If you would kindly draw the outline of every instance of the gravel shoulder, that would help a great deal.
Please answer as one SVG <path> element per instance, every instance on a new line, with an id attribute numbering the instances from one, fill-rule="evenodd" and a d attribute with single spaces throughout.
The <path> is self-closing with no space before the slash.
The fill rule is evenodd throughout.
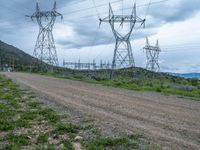
<path id="1" fill-rule="evenodd" d="M 78 111 L 84 115 L 90 116 L 96 120 L 100 125 L 103 133 L 113 135 L 134 134 L 136 133 L 144 135 L 148 139 L 153 141 L 161 145 L 162 149 L 176 149 L 185 150 L 183 149 L 198 150 L 200 147 L 200 101 L 195 101 L 182 98 L 178 98 L 174 96 L 165 96 L 158 93 L 148 92 L 139 92 L 116 88 L 80 82 L 37 75 L 21 73 L 3 73 L 8 77 L 19 83 L 29 87 L 34 90 L 51 98 L 56 102 L 68 108 Z"/>

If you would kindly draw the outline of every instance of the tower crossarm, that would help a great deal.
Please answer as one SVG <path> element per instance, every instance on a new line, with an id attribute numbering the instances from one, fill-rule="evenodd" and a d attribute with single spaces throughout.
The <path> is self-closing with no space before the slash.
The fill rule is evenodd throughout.
<path id="1" fill-rule="evenodd" d="M 101 23 L 102 22 L 107 22 L 108 23 L 114 21 L 114 22 L 118 22 L 123 23 L 121 22 L 126 23 L 132 23 L 130 22 L 135 23 L 144 23 L 145 21 L 145 19 L 142 19 L 137 16 L 138 17 L 135 17 L 131 15 L 113 15 L 110 19 L 109 16 L 104 18 L 105 19 L 99 19 Z"/>
<path id="2" fill-rule="evenodd" d="M 145 50 L 154 51 L 161 52 L 161 49 L 159 47 L 153 46 L 147 45 L 149 46 L 145 46 L 144 48 Z"/>
<path id="3" fill-rule="evenodd" d="M 142 26 L 145 23 L 146 19 L 142 19 L 138 16 L 137 15 L 136 8 L 136 4 L 135 2 L 131 15 L 116 15 L 114 14 L 110 3 L 109 6 L 109 15 L 106 17 L 102 19 L 100 18 L 99 20 L 101 25 L 102 22 L 106 22 L 111 24 L 112 23 L 117 23 L 115 22 L 121 23 L 121 25 L 124 23 L 131 23 L 132 25 L 132 29 L 136 23 L 141 23 Z"/>
<path id="4" fill-rule="evenodd" d="M 35 12 L 31 17 L 30 15 L 31 19 L 38 18 L 39 18 L 46 17 L 44 18 L 53 17 L 59 17 L 59 15 L 62 19 L 63 18 L 62 14 L 59 13 L 55 11 L 45 11 L 41 12 Z"/>
<path id="5" fill-rule="evenodd" d="M 38 3 L 36 3 L 36 12 L 34 12 L 31 16 L 27 16 L 29 17 L 33 20 L 35 17 L 36 19 L 45 17 L 46 18 L 55 17 L 59 17 L 60 15 L 61 19 L 63 19 L 63 15 L 56 11 L 56 3 L 55 1 L 53 9 L 49 11 L 40 11 L 40 9 Z"/>

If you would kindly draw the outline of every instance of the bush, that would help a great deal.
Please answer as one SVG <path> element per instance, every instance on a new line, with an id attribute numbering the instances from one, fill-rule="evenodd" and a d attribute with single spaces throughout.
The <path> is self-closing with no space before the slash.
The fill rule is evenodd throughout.
<path id="1" fill-rule="evenodd" d="M 192 78 L 191 80 L 191 84 L 194 86 L 198 86 L 198 82 L 199 82 L 198 78 Z"/>
<path id="2" fill-rule="evenodd" d="M 156 91 L 158 92 L 162 92 L 162 87 L 156 87 Z"/>
<path id="3" fill-rule="evenodd" d="M 91 76 L 91 79 L 93 79 L 97 81 L 105 81 L 106 79 L 101 77 Z"/>
<path id="4" fill-rule="evenodd" d="M 114 82 L 114 86 L 119 87 L 123 85 L 124 84 L 120 82 L 116 82 L 115 84 Z"/>

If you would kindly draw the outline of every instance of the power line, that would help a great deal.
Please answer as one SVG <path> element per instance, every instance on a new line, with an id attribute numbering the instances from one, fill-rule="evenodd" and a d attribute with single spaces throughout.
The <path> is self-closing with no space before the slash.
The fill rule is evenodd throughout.
<path id="1" fill-rule="evenodd" d="M 123 7 L 124 3 L 123 2 L 125 1 L 121 0 L 122 2 L 122 17 L 123 15 L 123 10 L 124 12 Z"/>
<path id="2" fill-rule="evenodd" d="M 93 4 L 94 4 L 95 8 L 98 18 L 100 18 L 100 13 L 99 13 L 96 5 L 95 0 L 92 0 Z"/>
<path id="3" fill-rule="evenodd" d="M 67 13 L 63 13 L 64 15 L 67 14 L 71 14 L 84 11 L 88 11 L 90 9 L 95 9 L 95 7 L 89 7 L 88 8 L 80 9 L 81 10 L 72 11 Z M 171 1 L 169 0 L 158 0 L 160 1 L 155 1 L 150 3 L 150 5 L 154 5 L 168 1 Z M 149 2 L 147 5 L 147 3 L 145 4 L 137 5 L 137 9 L 138 8 L 149 6 Z M 82 18 L 84 18 L 82 19 L 92 17 L 95 15 L 87 15 L 85 16 L 78 17 L 80 18 L 78 19 Z M 132 7 L 126 7 L 128 8 L 123 8 L 124 12 L 126 10 L 132 10 Z M 122 8 L 120 8 L 113 11 L 118 12 L 122 10 Z M 103 11 L 103 12 L 100 13 L 102 14 L 107 14 L 107 11 Z M 99 8 L 97 5 L 96 7 Z M 103 6 L 105 6 L 104 4 Z"/>
<path id="4" fill-rule="evenodd" d="M 150 8 L 151 0 L 149 0 L 149 4 L 147 8 L 147 10 L 145 14 L 145 20 L 147 16 Z"/>
<path id="5" fill-rule="evenodd" d="M 94 9 L 94 8 L 96 9 L 103 6 L 107 5 L 107 3 L 102 4 L 97 6 L 96 4 L 96 8 L 94 7 L 90 7 L 86 8 L 73 11 L 65 13 L 63 13 L 64 15 L 69 14 L 71 14 L 84 11 L 88 11 L 90 9 Z M 169 0 L 159 0 L 161 1 L 156 1 L 152 2 L 151 0 L 151 3 L 138 5 L 137 8 L 144 7 L 157 4 L 160 3 L 168 1 L 171 1 Z M 79 17 L 79 19 L 83 19 L 95 16 L 93 15 L 86 15 L 88 16 L 83 16 Z M 21 17 L 13 18 L 6 20 L 9 21 L 15 19 L 20 19 L 24 18 L 23 16 Z M 118 1 L 111 2 L 111 4 L 116 3 L 122 1 L 120 0 L 116 0 Z M 133 8 L 131 7 L 127 7 L 129 8 L 125 8 L 122 10 L 129 10 Z M 107 14 L 107 11 L 105 11 L 100 14 Z M 114 11 L 120 11 L 123 9 L 121 8 L 116 10 Z M 98 11 L 98 15 L 99 14 L 98 16 L 100 15 Z"/>
<path id="6" fill-rule="evenodd" d="M 95 7 L 86 7 L 88 8 L 84 8 L 76 10 L 70 12 L 64 13 L 62 14 L 71 14 L 79 12 L 86 11 L 91 9 L 95 9 Z M 103 6 L 107 6 L 109 4 L 107 3 L 102 3 L 104 4 L 96 5 L 96 8 L 103 7 Z M 122 0 L 115 0 L 117 1 L 109 2 L 112 4 L 120 2 Z"/>

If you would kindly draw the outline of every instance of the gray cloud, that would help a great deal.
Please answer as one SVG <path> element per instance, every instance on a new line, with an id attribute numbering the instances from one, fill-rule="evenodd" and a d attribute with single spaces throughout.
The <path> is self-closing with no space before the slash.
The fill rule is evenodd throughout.
<path id="1" fill-rule="evenodd" d="M 108 44 L 113 42 L 112 38 L 113 34 L 111 31 L 109 24 L 105 25 L 102 25 L 101 29 L 98 29 L 98 20 L 96 17 L 92 17 L 83 19 L 79 19 L 79 16 L 86 15 L 90 15 L 95 13 L 95 10 L 88 11 L 90 10 L 77 13 L 73 13 L 68 16 L 67 13 L 68 12 L 80 9 L 79 6 L 82 8 L 86 8 L 94 5 L 85 0 L 57 0 L 58 10 L 59 11 L 63 12 L 66 19 L 70 16 L 70 19 L 66 23 L 71 26 L 76 34 L 73 39 L 60 39 L 56 42 L 64 47 L 75 48 L 86 47 L 95 45 Z M 200 9 L 200 1 L 196 0 L 188 1 L 190 0 L 180 0 L 173 3 L 170 1 L 162 4 L 154 5 L 150 6 L 149 16 L 147 20 L 147 30 L 139 32 L 133 33 L 133 39 L 139 39 L 149 35 L 156 34 L 155 28 L 159 28 L 161 26 L 165 23 L 184 20 L 190 17 Z M 30 19 L 25 17 L 26 14 L 31 15 L 35 10 L 35 1 L 19 0 L 8 1 L 6 0 L 1 0 L 1 5 L 3 7 L 0 11 L 1 14 L 0 19 L 2 23 L 2 21 L 7 22 L 7 26 L 1 29 L 0 30 L 2 34 L 10 33 L 15 32 L 20 28 L 28 28 L 28 26 L 38 25 L 37 24 L 31 23 Z M 52 8 L 54 0 L 48 0 L 48 4 L 46 0 L 40 0 L 39 2 L 41 10 L 48 10 Z M 98 8 L 99 12 L 103 12 L 107 11 L 107 7 L 103 8 Z M 147 9 L 145 7 L 144 10 L 140 12 L 143 12 Z M 73 6 L 78 6 L 78 8 Z M 1 28 L 1 22 L 0 25 Z"/>
<path id="2" fill-rule="evenodd" d="M 153 17 L 160 20 L 161 21 L 165 21 L 165 23 L 171 22 L 182 21 L 190 18 L 191 17 L 200 10 L 200 1 L 198 0 L 177 0 L 177 2 L 173 3 L 170 1 L 163 4 L 165 5 L 152 6 L 150 9 L 150 10 L 149 14 Z"/>
<path id="3" fill-rule="evenodd" d="M 55 38 L 56 45 L 64 49 L 71 49 L 79 51 L 81 48 L 85 50 L 92 46 L 104 45 L 114 43 L 115 41 L 113 34 L 110 28 L 109 24 L 103 24 L 99 30 L 98 25 L 98 20 L 95 9 L 90 9 L 82 11 L 76 13 L 77 10 L 86 8 L 94 6 L 92 2 L 88 0 L 57 0 L 58 12 L 64 13 L 64 19 L 65 25 L 70 26 L 73 31 L 73 36 L 69 37 L 59 38 Z M 36 22 L 32 22 L 30 18 L 26 18 L 25 15 L 31 15 L 35 10 L 35 4 L 36 0 L 1 0 L 0 11 L 0 40 L 3 40 L 22 49 L 26 50 L 26 52 L 32 53 L 37 36 L 38 26 Z M 196 13 L 200 11 L 200 0 L 169 0 L 168 2 L 151 5 L 148 15 L 146 23 L 147 23 L 146 29 L 142 29 L 137 31 L 138 32 L 134 31 L 131 39 L 139 39 L 156 34 L 161 29 L 160 27 L 168 23 L 173 23 L 188 20 L 192 18 Z M 181 54 L 177 52 L 176 54 L 163 54 L 166 61 L 172 62 L 176 61 L 181 64 L 181 59 L 186 59 L 190 61 L 197 61 L 198 59 L 193 60 L 194 54 L 185 53 Z M 48 10 L 52 9 L 53 4 L 55 0 L 38 0 L 41 10 Z M 108 11 L 108 6 L 103 7 L 98 7 L 98 10 L 102 18 L 106 16 Z M 138 11 L 139 16 L 144 16 L 147 7 L 141 7 Z M 113 4 L 113 9 L 121 9 L 121 2 Z M 185 67 L 191 66 L 191 68 L 195 70 L 200 69 L 195 67 L 195 65 L 190 64 L 186 65 L 185 63 Z M 103 1 L 95 0 L 97 5 L 108 2 L 107 0 Z M 126 1 L 127 3 L 125 7 L 129 8 L 132 4 L 132 1 Z M 173 69 L 170 64 L 169 68 L 165 67 L 165 64 L 163 64 L 163 68 L 167 70 Z M 145 2 L 138 1 L 138 5 L 149 2 L 145 0 Z M 174 42 L 169 38 L 169 44 Z M 62 23 L 58 18 L 57 22 Z M 178 69 L 180 67 L 175 67 L 174 70 Z M 183 70 L 187 70 L 186 69 L 183 65 Z M 54 29 L 59 28 L 56 25 Z M 142 47 L 143 42 L 139 48 Z M 95 47 L 95 49 L 99 47 Z M 85 51 L 81 52 L 84 53 Z"/>
<path id="4" fill-rule="evenodd" d="M 200 10 L 200 1 L 196 0 L 191 1 L 185 0 L 180 0 L 174 3 L 170 1 L 162 4 L 162 3 L 158 5 L 152 5 L 149 12 L 149 16 L 146 23 L 147 24 L 145 32 L 141 30 L 138 30 L 141 32 L 134 33 L 134 39 L 139 39 L 157 33 L 155 29 L 155 28 L 159 28 L 161 26 L 166 23 L 180 21 L 187 19 L 188 19 Z M 81 20 L 80 22 L 77 22 L 77 19 L 73 19 L 76 21 L 71 21 L 70 24 L 73 28 L 76 33 L 77 37 L 73 40 L 63 41 L 57 42 L 60 44 L 67 44 L 71 48 L 78 48 L 82 47 L 93 46 L 94 43 L 93 40 L 94 39 L 96 34 L 98 34 L 98 36 L 95 41 L 96 46 L 97 45 L 114 43 L 110 40 L 113 35 L 110 28 L 109 24 L 105 25 L 102 26 L 100 31 L 98 31 L 94 30 L 98 27 L 98 22 L 97 18 L 93 17 L 94 18 L 85 18 L 85 20 Z M 101 10 L 104 12 L 107 10 L 107 6 L 106 9 Z"/>

